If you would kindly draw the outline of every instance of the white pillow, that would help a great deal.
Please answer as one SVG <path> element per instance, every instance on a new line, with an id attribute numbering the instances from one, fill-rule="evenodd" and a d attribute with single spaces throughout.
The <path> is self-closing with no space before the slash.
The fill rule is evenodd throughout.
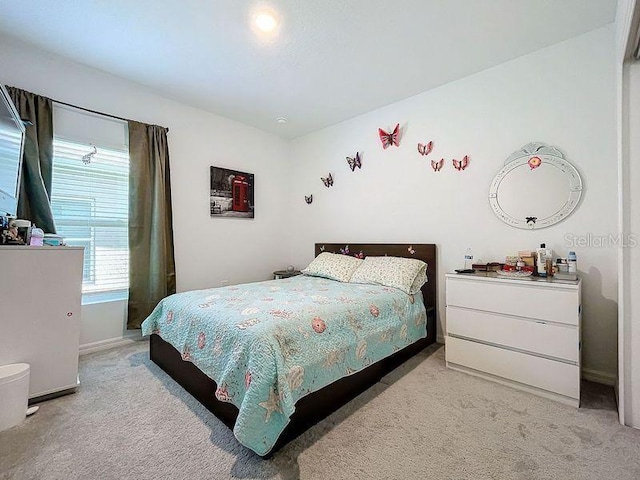
<path id="1" fill-rule="evenodd" d="M 351 277 L 350 283 L 359 283 L 383 285 L 399 289 L 408 294 L 416 294 L 427 281 L 426 272 L 427 264 L 420 260 L 408 258 L 386 256 L 380 257 L 372 257 L 370 256 L 365 258 L 358 268 Z"/>
<path id="2" fill-rule="evenodd" d="M 363 260 L 347 255 L 328 253 L 330 252 L 322 252 L 310 263 L 308 267 L 301 271 L 306 275 L 322 277 L 343 282 L 349 282 L 352 276 Z"/>

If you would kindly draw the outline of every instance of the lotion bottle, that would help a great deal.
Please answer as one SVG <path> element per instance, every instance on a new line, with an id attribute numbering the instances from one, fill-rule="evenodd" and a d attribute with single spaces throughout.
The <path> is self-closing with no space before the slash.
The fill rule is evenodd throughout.
<path id="1" fill-rule="evenodd" d="M 546 267 L 548 258 L 551 258 L 550 250 L 546 248 L 546 244 L 542 243 L 536 251 L 537 274 L 541 277 L 546 277 L 547 275 Z"/>

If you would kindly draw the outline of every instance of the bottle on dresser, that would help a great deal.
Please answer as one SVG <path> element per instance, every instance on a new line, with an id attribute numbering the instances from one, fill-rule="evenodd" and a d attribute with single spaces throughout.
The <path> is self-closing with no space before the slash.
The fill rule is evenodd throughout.
<path id="1" fill-rule="evenodd" d="M 568 273 L 573 274 L 577 274 L 577 257 L 575 251 L 570 251 L 568 255 Z"/>
<path id="2" fill-rule="evenodd" d="M 473 255 L 473 251 L 471 247 L 468 247 L 465 252 L 464 260 L 464 270 L 468 270 L 472 269 L 474 257 Z"/>
<path id="3" fill-rule="evenodd" d="M 553 253 L 551 249 L 547 248 L 545 243 L 542 243 L 536 251 L 537 269 L 537 275 L 541 277 L 553 276 Z"/>

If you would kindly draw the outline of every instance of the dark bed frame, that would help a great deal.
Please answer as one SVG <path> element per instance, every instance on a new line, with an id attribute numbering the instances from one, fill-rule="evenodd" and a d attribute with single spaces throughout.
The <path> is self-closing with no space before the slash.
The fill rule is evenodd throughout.
<path id="1" fill-rule="evenodd" d="M 436 341 L 437 308 L 436 297 L 437 263 L 436 244 L 349 244 L 349 250 L 353 255 L 362 252 L 365 256 L 392 256 L 421 259 L 429 265 L 427 271 L 429 280 L 422 288 L 427 314 L 427 337 L 422 339 L 350 376 L 342 378 L 323 388 L 300 399 L 296 404 L 296 409 L 289 423 L 271 452 L 264 457 L 269 457 L 284 445 L 375 384 L 385 375 L 432 343 Z M 232 430 L 238 415 L 238 409 L 232 404 L 217 400 L 215 396 L 217 385 L 191 362 L 183 361 L 180 353 L 171 345 L 156 334 L 150 336 L 150 358 L 188 392 Z M 315 256 L 323 251 L 338 253 L 346 244 L 315 244 Z"/>

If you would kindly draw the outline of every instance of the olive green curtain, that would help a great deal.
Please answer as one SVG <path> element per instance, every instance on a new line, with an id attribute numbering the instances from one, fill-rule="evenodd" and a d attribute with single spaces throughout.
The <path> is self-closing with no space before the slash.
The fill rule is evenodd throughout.
<path id="1" fill-rule="evenodd" d="M 10 96 L 22 120 L 30 122 L 26 127 L 17 212 L 18 218 L 29 220 L 47 233 L 56 233 L 55 225 L 50 203 L 52 179 L 53 159 L 53 111 L 52 100 L 14 87 L 7 87 Z"/>
<path id="2" fill-rule="evenodd" d="M 129 121 L 130 176 L 129 181 L 129 219 L 130 281 L 128 307 L 128 329 L 137 329 L 148 315 L 152 312 L 160 300 L 176 291 L 169 159 L 166 128 Z"/>

